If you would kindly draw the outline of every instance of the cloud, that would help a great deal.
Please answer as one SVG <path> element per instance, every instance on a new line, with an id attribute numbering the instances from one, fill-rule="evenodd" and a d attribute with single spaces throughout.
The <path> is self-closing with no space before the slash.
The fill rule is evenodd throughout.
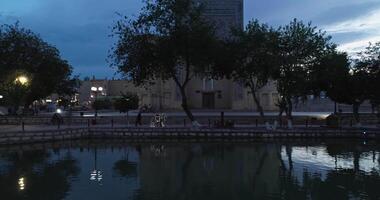
<path id="1" fill-rule="evenodd" d="M 377 8 L 363 15 L 347 20 L 336 23 L 334 23 L 324 27 L 324 28 L 329 34 L 336 35 L 349 35 L 360 34 L 361 36 L 341 43 L 338 47 L 339 50 L 348 52 L 352 56 L 361 51 L 371 43 L 369 42 L 374 43 L 380 41 L 380 8 Z"/>
<path id="2" fill-rule="evenodd" d="M 365 15 L 360 16 L 356 18 L 341 22 L 336 23 L 325 27 L 326 31 L 333 34 L 338 33 L 344 33 L 359 32 L 363 31 L 368 32 L 378 32 L 380 29 L 380 9 L 379 9 L 372 11 Z"/>
<path id="3" fill-rule="evenodd" d="M 338 50 L 347 52 L 352 56 L 353 56 L 364 49 L 369 46 L 370 43 L 375 43 L 380 41 L 380 35 L 378 36 L 373 36 L 367 37 L 342 44 L 338 46 Z"/>

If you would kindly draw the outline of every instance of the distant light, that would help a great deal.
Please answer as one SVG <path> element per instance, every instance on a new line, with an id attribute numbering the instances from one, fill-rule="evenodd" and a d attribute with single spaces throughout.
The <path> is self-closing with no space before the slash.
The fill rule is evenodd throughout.
<path id="1" fill-rule="evenodd" d="M 56 113 L 61 114 L 62 112 L 62 110 L 58 108 L 57 110 L 56 108 Z"/>
<path id="2" fill-rule="evenodd" d="M 103 87 L 99 87 L 98 90 L 99 91 L 103 91 Z"/>
<path id="3" fill-rule="evenodd" d="M 91 98 L 94 98 L 94 95 L 90 95 Z"/>
<path id="4" fill-rule="evenodd" d="M 91 91 L 97 91 L 99 89 L 96 87 L 91 87 Z"/>
<path id="5" fill-rule="evenodd" d="M 48 103 L 51 103 L 53 101 L 50 99 L 46 99 L 47 104 Z"/>
<path id="6" fill-rule="evenodd" d="M 19 188 L 20 190 L 24 190 L 25 188 L 25 179 L 26 178 L 22 177 L 20 178 L 19 178 L 18 182 Z"/>
<path id="7" fill-rule="evenodd" d="M 15 79 L 16 84 L 17 82 L 23 85 L 27 85 L 29 81 L 27 77 L 25 76 L 20 76 Z"/>
<path id="8" fill-rule="evenodd" d="M 0 99 L 3 99 L 3 95 L 0 95 Z"/>
<path id="9" fill-rule="evenodd" d="M 90 180 L 93 181 L 101 182 L 103 178 L 102 171 L 98 170 L 94 169 L 96 170 L 93 170 L 90 174 Z"/>

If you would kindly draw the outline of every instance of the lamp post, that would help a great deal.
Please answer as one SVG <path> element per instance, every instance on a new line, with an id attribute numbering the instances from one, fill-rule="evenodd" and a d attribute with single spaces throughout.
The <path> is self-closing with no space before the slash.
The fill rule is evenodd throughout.
<path id="1" fill-rule="evenodd" d="M 23 87 L 27 87 L 29 85 L 29 81 L 30 82 L 28 77 L 24 75 L 20 75 L 16 77 L 14 81 L 14 84 L 17 85 L 21 85 Z M 14 111 L 16 113 L 18 109 L 18 105 L 19 106 L 18 104 Z"/>
<path id="2" fill-rule="evenodd" d="M 103 91 L 103 87 L 91 87 L 91 90 L 95 95 L 94 99 L 95 98 L 94 102 L 97 100 L 98 92 L 102 92 Z M 96 119 L 98 114 L 98 110 L 97 105 L 93 106 L 95 107 L 95 122 L 96 124 Z"/>

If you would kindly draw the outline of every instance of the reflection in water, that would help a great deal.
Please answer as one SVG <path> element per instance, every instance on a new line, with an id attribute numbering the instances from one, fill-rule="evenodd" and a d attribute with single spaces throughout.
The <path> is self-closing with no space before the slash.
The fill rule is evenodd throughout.
<path id="1" fill-rule="evenodd" d="M 161 200 L 182 199 L 316 199 L 380 199 L 380 145 L 361 141 L 345 141 L 337 142 L 333 141 L 310 143 L 291 141 L 282 143 L 274 142 L 267 142 L 247 144 L 208 144 L 204 143 L 166 144 L 141 144 L 137 145 L 113 143 L 107 145 L 99 144 L 84 145 L 79 143 L 72 146 L 52 149 L 27 147 L 0 150 L 0 193 L 4 199 L 155 199 Z M 99 184 L 90 184 L 94 182 Z"/>
<path id="2" fill-rule="evenodd" d="M 19 178 L 18 182 L 19 188 L 20 190 L 24 190 L 25 188 L 25 182 L 24 177 L 20 177 L 22 178 Z"/>
<path id="3" fill-rule="evenodd" d="M 1 152 L 0 165 L 0 187 L 1 199 L 63 199 L 70 190 L 70 178 L 79 174 L 79 168 L 77 162 L 69 152 L 65 152 L 62 156 L 60 151 L 48 150 L 35 150 L 25 151 L 19 150 L 10 152 L 6 151 Z"/>
<path id="4" fill-rule="evenodd" d="M 98 160 L 97 162 L 97 149 L 95 146 L 94 151 L 94 165 L 93 169 L 90 174 L 90 181 L 94 181 L 98 183 L 100 185 L 102 185 L 102 181 L 103 177 L 102 171 L 98 169 L 97 164 Z"/>

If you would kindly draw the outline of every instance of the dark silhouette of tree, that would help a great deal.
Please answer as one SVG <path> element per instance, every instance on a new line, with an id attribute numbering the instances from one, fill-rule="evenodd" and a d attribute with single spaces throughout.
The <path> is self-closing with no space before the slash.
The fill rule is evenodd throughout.
<path id="1" fill-rule="evenodd" d="M 242 84 L 250 89 L 251 93 L 261 117 L 265 122 L 264 110 L 261 104 L 258 94 L 260 89 L 267 85 L 273 73 L 275 66 L 279 64 L 278 60 L 276 57 L 279 45 L 279 33 L 265 24 L 261 24 L 256 19 L 248 23 L 245 30 L 236 30 L 232 40 L 231 40 L 230 44 L 232 51 L 230 51 L 234 60 L 233 71 L 232 75 L 235 81 Z"/>
<path id="2" fill-rule="evenodd" d="M 131 78 L 136 85 L 152 84 L 156 81 L 161 80 L 173 80 L 181 93 L 182 99 L 182 107 L 188 117 L 192 122 L 196 122 L 194 117 L 188 105 L 186 89 L 190 81 L 197 76 L 202 76 L 212 70 L 215 54 L 214 50 L 217 45 L 215 33 L 215 29 L 202 16 L 202 11 L 203 5 L 190 0 L 154 0 L 152 1 L 145 1 L 145 5 L 137 19 L 133 20 L 125 19 L 118 21 L 114 29 L 114 33 L 119 39 L 110 56 L 112 60 L 112 65 L 116 66 L 127 78 Z"/>
<path id="3" fill-rule="evenodd" d="M 312 26 L 311 23 L 305 24 L 301 21 L 295 19 L 289 24 L 280 28 L 280 52 L 277 58 L 279 59 L 280 63 L 275 71 L 274 77 L 277 82 L 277 88 L 280 95 L 280 101 L 286 102 L 286 115 L 288 119 L 288 124 L 291 128 L 292 118 L 293 103 L 301 98 L 301 99 L 305 99 L 307 95 L 312 93 L 310 86 L 310 72 L 313 67 L 314 66 L 319 64 L 321 58 L 329 52 L 335 49 L 335 45 L 330 42 L 331 37 L 325 35 L 325 33 Z"/>
<path id="4" fill-rule="evenodd" d="M 33 101 L 41 99 L 55 92 L 63 91 L 65 87 L 69 87 L 71 84 L 65 84 L 69 81 L 72 70 L 71 66 L 65 60 L 61 59 L 58 49 L 42 40 L 40 36 L 27 29 L 22 28 L 17 24 L 13 25 L 4 25 L 0 26 L 0 80 L 3 88 L 8 87 L 12 84 L 20 73 L 29 79 L 28 87 L 21 103 L 26 106 L 29 106 Z M 7 98 L 7 93 L 5 93 L 3 98 Z M 6 92 L 7 88 L 2 90 Z"/>
<path id="5" fill-rule="evenodd" d="M 370 44 L 363 52 L 359 53 L 359 58 L 357 62 L 360 65 L 364 68 L 364 71 L 368 73 L 368 80 L 369 78 L 368 84 L 366 90 L 368 90 L 368 99 L 373 106 L 377 107 L 378 113 L 379 123 L 380 121 L 380 42 L 374 44 Z"/>
<path id="6" fill-rule="evenodd" d="M 315 77 L 319 81 L 314 82 L 319 85 L 319 87 L 322 91 L 326 91 L 328 97 L 335 102 L 344 104 L 353 105 L 353 113 L 355 121 L 358 123 L 360 122 L 359 113 L 359 107 L 365 100 L 369 98 L 370 79 L 370 75 L 367 71 L 364 64 L 359 62 L 352 64 L 345 53 L 339 53 L 335 52 L 323 58 L 321 64 L 319 65 L 317 70 L 313 72 Z"/>

